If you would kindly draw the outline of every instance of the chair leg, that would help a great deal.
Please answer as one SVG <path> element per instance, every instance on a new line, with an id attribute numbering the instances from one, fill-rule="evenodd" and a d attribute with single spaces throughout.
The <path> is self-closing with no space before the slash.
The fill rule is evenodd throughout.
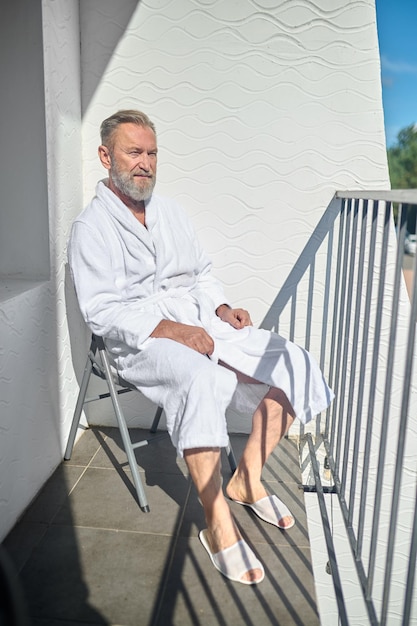
<path id="1" fill-rule="evenodd" d="M 111 369 L 107 354 L 104 347 L 99 347 L 99 351 L 109 390 L 110 395 L 121 435 L 123 444 L 128 460 L 139 502 L 141 509 L 145 512 L 149 512 L 150 510 L 142 481 L 140 477 L 135 456 L 126 422 L 118 400 L 118 396 L 114 384 L 112 376 Z"/>
<path id="2" fill-rule="evenodd" d="M 92 370 L 92 362 L 89 356 L 87 360 L 77 400 L 70 431 L 64 456 L 64 460 L 70 460 L 78 428 L 83 407 L 88 386 Z"/>
<path id="3" fill-rule="evenodd" d="M 159 423 L 160 419 L 162 415 L 163 409 L 162 407 L 158 407 L 155 414 L 150 430 L 151 433 L 156 433 Z"/>
<path id="4" fill-rule="evenodd" d="M 93 367 L 93 362 L 91 357 L 91 353 L 95 354 L 97 349 L 99 350 L 101 361 L 121 436 L 124 448 L 128 461 L 137 495 L 141 509 L 145 512 L 149 512 L 150 510 L 141 478 L 138 469 L 134 449 L 123 413 L 118 400 L 118 394 L 115 387 L 109 361 L 103 341 L 93 336 L 92 341 L 83 376 L 78 396 L 70 431 L 64 456 L 64 460 L 69 460 L 71 456 L 89 382 Z M 229 440 L 226 452 L 232 473 L 235 471 L 237 466 L 235 457 Z M 150 430 L 154 434 L 156 431 L 163 411 L 162 407 L 158 407 Z"/>
<path id="5" fill-rule="evenodd" d="M 230 442 L 230 437 L 229 440 L 228 444 L 226 448 L 226 452 L 230 467 L 232 474 L 234 473 L 237 467 L 236 459 Z"/>

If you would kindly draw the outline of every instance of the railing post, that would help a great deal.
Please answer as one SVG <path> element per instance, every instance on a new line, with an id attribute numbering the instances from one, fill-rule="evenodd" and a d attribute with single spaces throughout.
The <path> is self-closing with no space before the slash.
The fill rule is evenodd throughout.
<path id="1" fill-rule="evenodd" d="M 320 506 L 325 506 L 324 490 L 337 492 L 346 531 L 370 623 L 374 626 L 387 626 L 394 615 L 406 626 L 412 622 L 413 599 L 416 595 L 417 530 L 417 430 L 408 413 L 417 406 L 417 368 L 416 343 L 417 308 L 417 256 L 415 261 L 411 308 L 403 284 L 403 263 L 408 205 L 417 206 L 417 190 L 393 191 L 385 192 L 340 192 L 335 195 L 341 202 L 339 218 L 330 224 L 327 233 L 327 256 L 322 271 L 315 250 L 308 263 L 303 259 L 304 274 L 291 283 L 291 333 L 295 333 L 297 318 L 305 318 L 305 348 L 313 347 L 316 293 L 324 288 L 322 300 L 322 335 L 320 339 L 320 365 L 336 395 L 333 405 L 327 410 L 323 432 L 318 417 L 315 429 L 315 442 L 311 433 L 301 438 L 300 447 L 308 440 Z M 334 484 L 322 487 L 319 463 L 320 456 L 315 456 L 322 440 Z M 333 552 L 327 513 L 322 511 L 326 541 Z M 395 236 L 392 214 L 392 201 L 399 204 L 397 236 Z M 410 485 L 410 474 L 414 479 L 412 494 L 404 495 L 402 484 Z M 296 295 L 308 292 L 304 310 Z M 393 584 L 404 592 L 402 597 L 392 593 Z M 402 552 L 400 561 L 396 551 L 404 549 L 410 553 Z M 348 619 L 342 607 L 340 620 Z M 403 603 L 402 617 L 398 607 L 399 601 Z M 304 488 L 311 492 L 315 486 L 309 485 Z M 372 205 L 372 221 L 368 213 Z M 405 509 L 407 522 L 402 518 Z M 299 283 L 303 276 L 304 288 Z M 321 289 L 316 290 L 316 279 Z M 408 568 L 403 563 L 409 558 Z"/>

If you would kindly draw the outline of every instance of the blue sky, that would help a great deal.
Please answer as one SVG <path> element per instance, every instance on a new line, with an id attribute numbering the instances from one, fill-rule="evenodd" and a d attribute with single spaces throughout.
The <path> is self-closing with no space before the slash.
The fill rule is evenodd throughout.
<path id="1" fill-rule="evenodd" d="M 379 43 L 381 60 L 383 99 L 386 137 L 388 148 L 395 143 L 399 130 L 417 122 L 417 0 L 376 0 L 376 7 Z"/>

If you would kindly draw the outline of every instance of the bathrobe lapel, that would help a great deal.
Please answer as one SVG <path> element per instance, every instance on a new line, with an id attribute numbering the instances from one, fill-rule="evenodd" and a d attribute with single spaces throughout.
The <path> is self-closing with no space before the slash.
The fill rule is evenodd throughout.
<path id="1" fill-rule="evenodd" d="M 108 188 L 103 181 L 99 184 L 98 197 L 103 210 L 109 215 L 111 220 L 115 222 L 116 229 L 120 232 L 126 231 L 141 241 L 146 247 L 152 255 L 155 255 L 155 246 L 149 230 L 142 225 L 133 215 L 123 202 Z"/>

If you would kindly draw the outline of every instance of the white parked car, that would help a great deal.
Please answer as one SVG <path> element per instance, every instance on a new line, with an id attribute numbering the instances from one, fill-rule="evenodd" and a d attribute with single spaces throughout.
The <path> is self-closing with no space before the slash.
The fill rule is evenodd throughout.
<path id="1" fill-rule="evenodd" d="M 408 234 L 405 239 L 404 248 L 404 250 L 406 254 L 415 255 L 417 251 L 417 235 L 413 234 Z"/>

